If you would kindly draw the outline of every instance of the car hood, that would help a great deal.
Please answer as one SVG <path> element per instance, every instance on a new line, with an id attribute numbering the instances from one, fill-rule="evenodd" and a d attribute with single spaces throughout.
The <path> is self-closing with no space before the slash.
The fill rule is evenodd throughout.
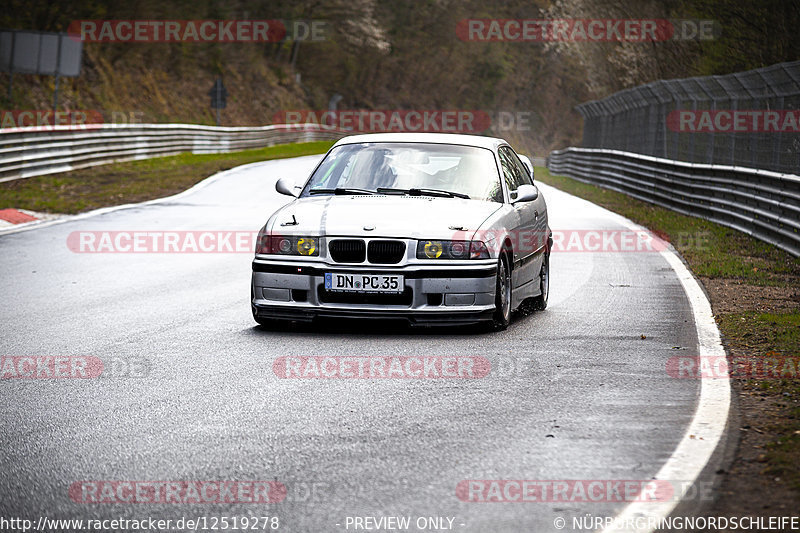
<path id="1" fill-rule="evenodd" d="M 468 239 L 492 213 L 501 208 L 502 203 L 454 198 L 442 198 L 411 196 L 382 196 L 330 195 L 325 196 L 301 198 L 283 207 L 271 217 L 269 229 L 274 234 L 348 236 L 443 239 Z"/>

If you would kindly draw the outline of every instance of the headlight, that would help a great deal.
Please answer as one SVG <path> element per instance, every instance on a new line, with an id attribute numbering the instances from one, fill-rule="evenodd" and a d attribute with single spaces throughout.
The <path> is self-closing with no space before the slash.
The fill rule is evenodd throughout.
<path id="1" fill-rule="evenodd" d="M 277 236 L 265 234 L 263 228 L 257 238 L 256 254 L 263 254 L 293 255 L 310 256 L 319 256 L 318 241 L 317 237 L 295 236 Z"/>
<path id="2" fill-rule="evenodd" d="M 420 243 L 422 246 L 422 251 L 424 255 L 424 258 L 435 259 L 440 258 L 442 254 L 443 250 L 443 243 L 436 241 L 429 241 L 424 243 Z M 418 257 L 419 255 L 419 246 L 418 249 Z"/>
<path id="3" fill-rule="evenodd" d="M 305 256 L 318 255 L 316 239 L 309 237 L 303 237 L 297 239 L 296 249 L 299 254 Z"/>
<path id="4" fill-rule="evenodd" d="M 488 250 L 485 244 L 480 241 L 438 241 L 431 240 L 427 241 L 419 241 L 417 247 L 417 259 L 484 259 L 489 258 Z"/>

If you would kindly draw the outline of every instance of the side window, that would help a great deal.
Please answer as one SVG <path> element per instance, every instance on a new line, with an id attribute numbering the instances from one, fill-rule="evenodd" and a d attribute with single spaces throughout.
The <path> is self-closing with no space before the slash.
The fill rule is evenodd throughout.
<path id="1" fill-rule="evenodd" d="M 533 185 L 533 180 L 530 174 L 528 169 L 514 151 L 509 149 L 508 150 L 513 161 L 516 163 L 522 174 L 522 183 L 526 184 Z"/>
<path id="2" fill-rule="evenodd" d="M 515 192 L 523 182 L 524 171 L 519 168 L 514 160 L 509 156 L 509 150 L 505 147 L 501 147 L 499 151 L 499 156 L 503 173 L 503 176 L 512 199 L 515 197 Z"/>
<path id="3" fill-rule="evenodd" d="M 506 155 L 502 149 L 498 153 L 500 161 L 501 169 L 505 183 L 509 193 L 515 190 L 516 186 L 513 172 L 511 162 Z"/>
<path id="4" fill-rule="evenodd" d="M 533 185 L 533 181 L 525 166 L 513 150 L 505 146 L 500 148 L 501 153 L 504 153 L 514 168 L 514 173 L 516 181 L 516 185 L 513 189 L 509 188 L 511 190 L 516 190 L 520 185 L 525 184 Z"/>

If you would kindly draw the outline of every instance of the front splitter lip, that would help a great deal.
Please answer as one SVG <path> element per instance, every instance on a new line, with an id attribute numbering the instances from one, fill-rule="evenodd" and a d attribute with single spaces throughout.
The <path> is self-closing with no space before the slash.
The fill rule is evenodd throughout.
<path id="1" fill-rule="evenodd" d="M 412 325 L 438 325 L 451 326 L 472 324 L 493 320 L 494 308 L 487 308 L 456 310 L 450 308 L 419 310 L 398 310 L 371 308 L 331 307 L 288 305 L 266 305 L 253 303 L 253 309 L 254 317 L 264 319 L 288 320 L 309 322 L 319 318 L 344 318 L 382 320 L 398 320 L 405 321 Z"/>

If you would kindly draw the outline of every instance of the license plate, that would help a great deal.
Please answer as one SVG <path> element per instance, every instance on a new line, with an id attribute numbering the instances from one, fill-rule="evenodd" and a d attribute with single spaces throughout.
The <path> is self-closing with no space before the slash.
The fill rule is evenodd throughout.
<path id="1" fill-rule="evenodd" d="M 362 292 L 378 292 L 401 293 L 404 289 L 404 281 L 403 276 L 399 275 L 363 274 L 337 273 L 325 273 L 325 289 L 331 291 Z"/>

